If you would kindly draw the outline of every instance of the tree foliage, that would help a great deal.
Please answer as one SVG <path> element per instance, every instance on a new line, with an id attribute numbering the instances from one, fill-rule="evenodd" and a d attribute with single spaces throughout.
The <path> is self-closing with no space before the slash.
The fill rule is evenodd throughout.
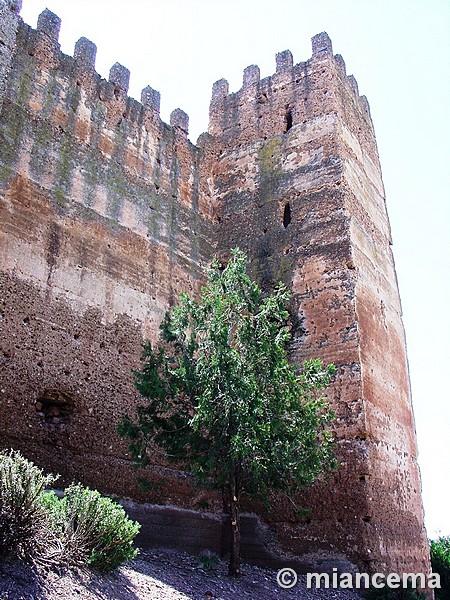
<path id="1" fill-rule="evenodd" d="M 435 589 L 436 599 L 443 600 L 450 597 L 450 536 L 441 536 L 436 540 L 430 541 L 430 551 L 432 572 L 440 574 L 441 589 Z"/>
<path id="2" fill-rule="evenodd" d="M 118 426 L 119 434 L 131 439 L 130 449 L 135 459 L 144 466 L 158 451 L 164 450 L 168 458 L 179 462 L 192 471 L 204 482 L 229 493 L 232 521 L 238 521 L 239 497 L 242 490 L 248 494 L 265 494 L 269 488 L 293 492 L 312 482 L 333 464 L 332 435 L 328 427 L 334 417 L 326 402 L 318 393 L 325 389 L 335 371 L 334 365 L 325 366 L 317 359 L 305 362 L 301 375 L 289 363 L 286 348 L 290 335 L 287 310 L 290 294 L 285 285 L 279 284 L 272 295 L 266 295 L 246 273 L 247 259 L 244 253 L 235 248 L 226 267 L 214 261 L 207 271 L 207 281 L 197 301 L 182 293 L 178 305 L 168 311 L 162 324 L 160 340 L 155 349 L 148 341 L 144 346 L 142 369 L 136 374 L 136 388 L 147 401 L 137 409 L 136 418 L 126 417 Z M 233 518 L 233 499 L 237 513 Z"/>

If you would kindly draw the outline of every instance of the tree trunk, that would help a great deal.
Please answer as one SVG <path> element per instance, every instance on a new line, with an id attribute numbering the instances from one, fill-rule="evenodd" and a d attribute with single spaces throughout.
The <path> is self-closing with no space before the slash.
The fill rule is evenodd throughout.
<path id="1" fill-rule="evenodd" d="M 230 479 L 229 493 L 230 491 L 230 505 L 231 527 L 231 552 L 229 566 L 229 576 L 240 576 L 240 526 L 239 491 L 240 484 L 238 475 L 235 472 Z"/>

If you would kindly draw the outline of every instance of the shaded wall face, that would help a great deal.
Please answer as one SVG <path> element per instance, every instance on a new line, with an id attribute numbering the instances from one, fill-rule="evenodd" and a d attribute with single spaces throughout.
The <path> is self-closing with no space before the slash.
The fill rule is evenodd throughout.
<path id="1" fill-rule="evenodd" d="M 428 569 L 427 541 L 424 530 L 416 447 L 403 328 L 380 167 L 367 102 L 359 97 L 355 80 L 347 78 L 342 60 L 327 51 L 315 53 L 310 61 L 286 68 L 281 64 L 275 75 L 260 81 L 253 68 L 253 80 L 246 69 L 242 90 L 230 95 L 223 81 L 216 85 L 211 105 L 211 130 L 225 147 L 215 167 L 216 198 L 221 201 L 218 230 L 219 250 L 225 256 L 229 248 L 238 244 L 250 255 L 253 272 L 268 288 L 281 279 L 292 288 L 293 337 L 290 354 L 297 363 L 315 355 L 338 366 L 338 376 L 328 395 L 337 417 L 335 427 L 340 468 L 329 480 L 313 487 L 297 498 L 301 506 L 313 507 L 310 518 L 299 520 L 289 503 L 278 499 L 274 513 L 266 515 L 286 547 L 313 560 L 332 560 L 335 549 L 364 569 L 401 572 L 414 567 L 419 572 Z"/>
<path id="2" fill-rule="evenodd" d="M 120 442 L 114 428 L 121 416 L 135 405 L 132 370 L 139 367 L 142 336 L 156 339 L 163 314 L 181 290 L 194 293 L 202 277 L 201 264 L 211 257 L 208 220 L 201 217 L 207 208 L 200 187 L 198 173 L 199 150 L 188 141 L 185 130 L 162 123 L 154 106 L 144 106 L 127 97 L 125 87 L 116 79 L 116 83 L 103 81 L 90 66 L 61 53 L 55 40 L 44 32 L 20 24 L 0 118 L 0 216 L 2 408 L 0 427 L 1 445 L 19 445 L 39 463 L 63 473 L 65 480 L 80 479 L 99 488 L 126 495 L 137 494 L 136 475 L 124 462 L 126 445 Z"/>
<path id="3" fill-rule="evenodd" d="M 358 275 L 355 292 L 355 305 L 360 341 L 360 359 L 362 370 L 362 392 L 365 403 L 368 462 L 367 493 L 371 501 L 367 524 L 368 533 L 377 552 L 372 561 L 399 572 L 407 570 L 409 564 L 428 565 L 428 545 L 423 523 L 420 474 L 417 462 L 417 449 L 404 332 L 401 316 L 401 308 L 391 247 L 389 224 L 384 203 L 384 192 L 381 179 L 369 157 L 362 152 L 353 135 L 346 131 L 342 152 L 345 163 L 345 175 L 350 192 L 346 201 L 347 209 L 352 215 L 350 230 L 354 262 Z M 395 531 L 400 531 L 402 536 L 396 536 Z M 379 540 L 379 530 L 384 533 Z"/>

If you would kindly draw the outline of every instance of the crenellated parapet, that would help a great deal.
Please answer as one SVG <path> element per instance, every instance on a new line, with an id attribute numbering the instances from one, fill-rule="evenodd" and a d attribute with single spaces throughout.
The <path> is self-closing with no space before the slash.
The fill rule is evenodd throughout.
<path id="1" fill-rule="evenodd" d="M 111 67 L 107 81 L 95 71 L 96 45 L 85 37 L 80 38 L 75 45 L 73 56 L 67 56 L 61 52 L 58 39 L 61 25 L 61 19 L 47 8 L 39 16 L 36 31 L 22 23 L 18 34 L 19 52 L 25 59 L 21 61 L 26 70 L 26 77 L 35 76 L 35 83 L 39 80 L 41 72 L 48 72 L 50 76 L 49 84 L 61 88 L 61 94 L 53 98 L 53 110 L 61 121 L 66 108 L 63 104 L 63 99 L 79 97 L 76 110 L 86 115 L 87 111 L 91 112 L 91 119 L 83 119 L 87 126 L 92 122 L 92 126 L 82 127 L 69 133 L 76 136 L 83 132 L 82 142 L 91 143 L 93 137 L 99 137 L 95 131 L 102 128 L 110 132 L 111 144 L 118 127 L 121 131 L 120 138 L 122 142 L 125 129 L 130 147 L 141 145 L 142 129 L 152 129 L 155 138 L 168 136 L 171 129 L 175 128 L 188 134 L 188 115 L 181 117 L 176 110 L 174 124 L 169 126 L 160 120 L 160 93 L 149 86 L 143 89 L 139 102 L 128 96 L 130 77 L 130 71 L 118 62 Z M 42 116 L 42 89 L 31 101 L 29 106 Z M 69 122 L 58 122 L 61 127 L 69 126 Z M 51 119 L 52 115 L 45 110 L 44 115 Z M 190 143 L 185 135 L 187 145 Z"/>
<path id="2" fill-rule="evenodd" d="M 354 121 L 363 121 L 365 129 L 361 134 L 361 144 L 364 137 L 370 138 L 366 147 L 373 146 L 374 136 L 367 99 L 360 96 L 355 78 L 346 75 L 345 64 L 340 55 L 333 56 L 331 40 L 325 32 L 312 37 L 312 57 L 305 62 L 294 64 L 292 53 L 288 49 L 275 55 L 276 70 L 273 75 L 260 79 L 260 70 L 255 64 L 244 69 L 242 88 L 236 92 L 230 94 L 226 80 L 222 79 L 214 84 L 210 106 L 210 119 L 209 132 L 231 145 L 246 143 L 251 140 L 264 139 L 284 133 L 292 127 L 300 126 L 308 120 L 329 113 L 345 114 L 347 119 L 348 107 L 352 107 Z"/>
<path id="3" fill-rule="evenodd" d="M 82 202 L 91 207 L 102 203 L 98 199 L 111 180 L 125 182 L 137 177 L 141 188 L 149 191 L 156 198 L 149 203 L 158 206 L 164 197 L 177 200 L 189 210 L 193 206 L 207 214 L 208 210 L 193 182 L 200 178 L 191 178 L 191 171 L 198 162 L 198 149 L 188 139 L 189 116 L 179 108 L 172 112 L 169 126 L 160 119 L 160 93 L 150 86 L 143 88 L 139 102 L 128 95 L 130 71 L 118 62 L 111 67 L 107 80 L 103 78 L 95 71 L 96 45 L 83 36 L 76 42 L 73 57 L 62 53 L 58 40 L 61 23 L 59 17 L 47 9 L 39 16 L 36 30 L 21 22 L 11 2 L 4 2 L 1 9 L 10 11 L 12 22 L 16 19 L 17 31 L 9 34 L 15 49 L 15 66 L 9 78 L 8 104 L 20 111 L 31 112 L 40 134 L 28 131 L 24 114 L 22 128 L 17 124 L 5 142 L 11 150 L 12 169 L 19 163 L 28 169 L 40 163 L 40 178 L 59 190 L 58 195 L 70 202 L 71 196 L 80 200 L 74 192 L 81 185 L 87 196 Z M 77 170 L 78 156 L 91 154 L 93 163 L 97 164 L 95 176 L 89 175 L 90 169 Z M 124 183 L 109 192 L 115 206 L 119 201 L 119 190 L 123 190 Z M 40 140 L 44 137 L 51 142 L 49 148 L 43 148 Z M 44 160 L 45 150 L 53 152 L 53 160 Z M 22 158 L 31 151 L 31 160 Z"/>
<path id="4" fill-rule="evenodd" d="M 30 55 L 42 60 L 47 67 L 60 68 L 66 74 L 75 75 L 78 85 L 84 76 L 96 79 L 99 87 L 113 89 L 115 96 L 123 95 L 127 100 L 130 78 L 130 71 L 124 66 L 117 62 L 111 67 L 107 81 L 102 79 L 95 71 L 95 64 L 97 48 L 93 42 L 84 37 L 80 38 L 75 45 L 73 57 L 65 55 L 60 51 L 59 38 L 59 33 L 61 25 L 61 19 L 47 8 L 39 15 L 36 31 L 25 25 L 22 25 L 26 31 L 24 38 Z M 144 109 L 150 108 L 159 114 L 160 104 L 160 93 L 148 86 L 142 90 L 140 106 Z M 105 92 L 105 97 L 112 95 Z M 113 87 L 107 86 L 109 82 Z"/>

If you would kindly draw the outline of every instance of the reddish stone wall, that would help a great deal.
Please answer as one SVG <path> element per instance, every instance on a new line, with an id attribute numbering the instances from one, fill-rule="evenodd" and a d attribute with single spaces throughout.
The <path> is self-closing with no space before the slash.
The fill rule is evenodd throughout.
<path id="1" fill-rule="evenodd" d="M 285 548 L 312 561 L 346 558 L 367 569 L 403 571 L 411 567 L 420 571 L 428 562 L 422 507 L 403 328 L 378 156 L 367 100 L 359 96 L 355 78 L 347 77 L 342 57 L 334 57 L 326 33 L 313 38 L 313 57 L 305 63 L 294 65 L 289 50 L 277 55 L 277 73 L 260 81 L 257 66 L 245 69 L 242 89 L 230 95 L 224 80 L 215 85 L 210 111 L 210 131 L 222 153 L 214 166 L 216 197 L 220 200 L 217 233 L 221 255 L 238 243 L 251 257 L 253 271 L 267 287 L 282 279 L 293 291 L 292 315 L 295 329 L 290 353 L 297 362 L 316 355 L 338 366 L 337 381 L 328 395 L 337 414 L 336 433 L 338 441 L 340 468 L 328 483 L 322 483 L 298 496 L 299 505 L 314 507 L 309 519 L 299 520 L 289 502 L 278 500 L 273 514 L 265 514 Z"/>
<path id="2" fill-rule="evenodd" d="M 208 209 L 200 190 L 198 166 L 200 151 L 187 140 L 187 115 L 175 110 L 170 127 L 159 119 L 159 94 L 150 88 L 143 90 L 142 104 L 126 96 L 129 72 L 118 64 L 112 68 L 109 82 L 101 79 L 94 69 L 95 46 L 87 40 L 78 41 L 73 58 L 61 53 L 57 41 L 59 18 L 47 11 L 40 16 L 37 32 L 19 21 L 11 69 L 7 79 L 0 122 L 0 212 L 2 411 L 0 426 L 2 445 L 19 446 L 38 462 L 61 473 L 66 481 L 77 478 L 110 492 L 139 497 L 135 473 L 125 459 L 126 445 L 118 440 L 114 425 L 136 400 L 131 369 L 138 367 L 142 336 L 156 338 L 163 313 L 183 289 L 194 293 L 202 275 L 200 263 L 208 261 L 212 253 L 208 222 L 203 213 Z M 177 483 L 164 497 L 186 496 L 185 483 Z"/>
<path id="3" fill-rule="evenodd" d="M 130 371 L 138 366 L 141 336 L 156 338 L 160 319 L 181 290 L 195 293 L 202 280 L 201 264 L 239 244 L 249 254 L 254 275 L 268 288 L 281 279 L 291 287 L 294 330 L 290 354 L 296 362 L 315 355 L 338 366 L 338 375 L 329 396 L 337 414 L 336 429 L 341 467 L 328 482 L 319 483 L 296 500 L 313 509 L 309 518 L 299 519 L 290 502 L 278 497 L 270 514 L 250 501 L 244 508 L 257 510 L 270 524 L 281 548 L 312 564 L 354 564 L 360 569 L 421 572 L 428 564 L 404 337 L 379 160 L 367 100 L 359 95 L 354 77 L 347 77 L 342 57 L 334 56 L 326 33 L 313 38 L 313 57 L 295 66 L 289 51 L 278 54 L 276 74 L 260 81 L 258 66 L 245 69 L 242 89 L 231 95 L 224 79 L 213 85 L 209 130 L 194 147 L 187 138 L 188 118 L 182 110 L 173 111 L 170 127 L 159 119 L 159 93 L 145 87 L 140 103 L 127 96 L 129 73 L 122 65 L 114 64 L 107 82 L 95 72 L 95 45 L 83 38 L 77 43 L 73 57 L 62 55 L 57 42 L 60 20 L 47 10 L 41 15 L 36 32 L 19 20 L 15 3 L 0 1 L 7 44 L 0 46 L 0 125 L 1 401 L 0 437 L 2 445 L 18 447 L 42 465 L 62 473 L 64 480 L 79 479 L 102 490 L 153 502 L 220 509 L 219 497 L 197 490 L 191 478 L 156 459 L 147 474 L 154 483 L 145 495 L 139 490 L 123 444 L 114 433 L 115 422 L 137 402 Z"/>

